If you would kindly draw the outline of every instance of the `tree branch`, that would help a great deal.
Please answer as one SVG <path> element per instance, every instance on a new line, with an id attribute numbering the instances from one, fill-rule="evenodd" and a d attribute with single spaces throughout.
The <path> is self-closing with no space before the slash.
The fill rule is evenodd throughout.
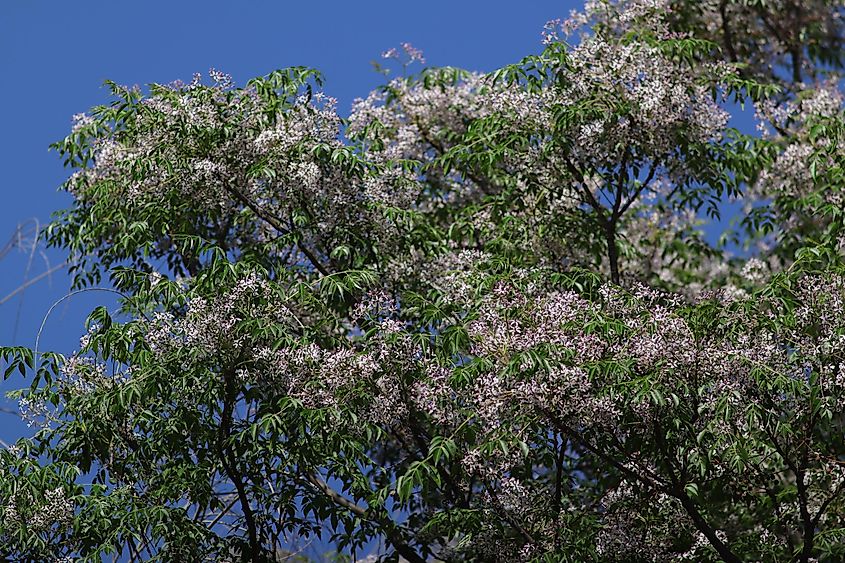
<path id="1" fill-rule="evenodd" d="M 238 393 L 234 383 L 234 372 L 230 369 L 223 373 L 225 394 L 220 426 L 218 432 L 218 441 L 217 446 L 221 464 L 228 477 L 235 486 L 247 528 L 251 552 L 250 557 L 253 563 L 260 563 L 262 549 L 258 534 L 257 526 L 242 477 L 236 468 L 236 461 L 232 452 L 225 449 L 225 440 L 230 436 L 235 400 Z"/>
<path id="2" fill-rule="evenodd" d="M 249 208 L 257 216 L 269 224 L 278 231 L 284 235 L 292 234 L 291 230 L 285 227 L 280 219 L 271 213 L 266 211 L 261 208 L 235 187 L 227 184 L 225 188 L 231 194 Z M 295 243 L 297 247 L 306 257 L 323 277 L 331 274 L 320 262 L 314 253 L 303 244 L 300 240 L 296 240 Z"/>
<path id="3" fill-rule="evenodd" d="M 397 553 L 412 563 L 425 563 L 425 559 L 416 553 L 397 530 L 395 524 L 386 518 L 378 518 L 370 514 L 367 509 L 356 504 L 333 489 L 323 480 L 312 471 L 308 471 L 305 475 L 307 480 L 337 505 L 350 511 L 361 519 L 378 523 L 384 531 L 390 544 L 394 547 Z"/>
<path id="4" fill-rule="evenodd" d="M 14 290 L 2 298 L 0 298 L 0 305 L 2 305 L 27 288 L 44 278 L 49 276 L 60 269 L 69 265 L 65 262 L 52 267 L 46 271 L 31 279 L 22 284 Z"/>

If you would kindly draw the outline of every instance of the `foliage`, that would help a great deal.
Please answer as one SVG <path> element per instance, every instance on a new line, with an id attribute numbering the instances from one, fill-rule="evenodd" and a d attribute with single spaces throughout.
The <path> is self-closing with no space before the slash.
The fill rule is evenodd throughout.
<path id="1" fill-rule="evenodd" d="M 15 394 L 38 431 L 0 453 L 0 555 L 11 561 L 77 560 L 294 561 L 304 541 L 332 542 L 340 557 L 364 555 L 382 541 L 381 560 L 686 561 L 837 561 L 845 558 L 845 357 L 845 265 L 841 264 L 844 116 L 834 73 L 841 61 L 841 8 L 832 2 L 591 0 L 582 13 L 545 25 L 543 51 L 488 75 L 433 67 L 408 77 L 407 66 L 425 60 L 411 44 L 383 55 L 399 61 L 404 73 L 355 103 L 351 116 L 341 119 L 317 72 L 299 67 L 277 71 L 237 89 L 223 73 L 142 91 L 111 84 L 113 101 L 76 118 L 71 135 L 53 146 L 74 171 L 64 187 L 75 199 L 43 233 L 49 243 L 69 251 L 77 290 L 108 282 L 121 296 L 119 311 L 93 310 L 77 352 L 67 355 L 7 347 L 0 349 L 5 378 L 19 371 L 31 384 Z M 706 240 L 704 228 L 732 200 L 746 206 L 739 226 L 724 238 L 748 245 L 741 258 Z M 735 103 L 754 104 L 764 134 L 756 138 L 727 127 Z"/>

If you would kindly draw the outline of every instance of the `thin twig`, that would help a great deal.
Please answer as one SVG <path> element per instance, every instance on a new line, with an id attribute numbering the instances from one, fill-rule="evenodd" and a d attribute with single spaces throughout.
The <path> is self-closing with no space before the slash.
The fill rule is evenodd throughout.
<path id="1" fill-rule="evenodd" d="M 69 265 L 65 262 L 52 267 L 52 268 L 27 281 L 1 299 L 0 300 L 0 305 L 2 305 L 24 290 L 42 279 L 49 276 L 60 269 L 61 269 Z"/>

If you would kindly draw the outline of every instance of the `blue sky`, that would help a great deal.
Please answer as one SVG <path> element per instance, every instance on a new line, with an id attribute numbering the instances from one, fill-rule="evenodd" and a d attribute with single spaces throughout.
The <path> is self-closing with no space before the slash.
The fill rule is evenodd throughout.
<path id="1" fill-rule="evenodd" d="M 68 134 L 72 115 L 109 100 L 102 81 L 108 79 L 125 84 L 167 83 L 177 79 L 189 80 L 194 72 L 205 73 L 212 67 L 232 74 L 237 84 L 284 66 L 303 65 L 320 69 L 326 77 L 325 92 L 338 98 L 340 112 L 346 115 L 354 97 L 364 96 L 384 79 L 369 65 L 385 50 L 406 40 L 424 51 L 429 66 L 449 65 L 488 72 L 541 49 L 540 32 L 544 23 L 582 6 L 580 1 L 535 0 L 518 3 L 504 1 L 430 0 L 424 2 L 350 1 L 296 2 L 249 0 L 226 2 L 218 0 L 145 0 L 139 3 L 114 0 L 1 0 L 0 5 L 0 107 L 4 108 L 0 152 L 0 195 L 0 245 L 13 233 L 17 224 L 34 218 L 44 225 L 51 213 L 70 204 L 70 197 L 57 189 L 68 174 L 48 145 Z M 0 343 L 33 346 L 43 319 L 51 305 L 69 292 L 69 279 L 61 272 L 33 286 L 19 298 L 0 304 Z M 70 354 L 77 347 L 86 314 L 97 305 L 114 303 L 105 293 L 85 293 L 62 301 L 45 324 L 40 347 Z M 16 251 L 0 260 L 0 300 L 22 283 L 28 266 L 30 278 L 63 261 L 61 252 L 40 250 L 33 255 Z M 0 413 L 0 439 L 8 441 L 28 430 L 11 415 Z M 26 382 L 14 376 L 0 390 L 22 387 Z"/>

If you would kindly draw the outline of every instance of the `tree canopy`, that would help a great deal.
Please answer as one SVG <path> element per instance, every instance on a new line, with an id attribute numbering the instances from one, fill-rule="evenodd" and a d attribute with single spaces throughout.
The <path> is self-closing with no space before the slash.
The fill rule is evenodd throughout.
<path id="1" fill-rule="evenodd" d="M 75 292 L 104 288 L 119 295 L 119 310 L 94 309 L 75 353 L 0 347 L 6 378 L 19 371 L 29 385 L 14 394 L 38 431 L 0 452 L 0 555 L 9 561 L 296 561 L 309 540 L 334 546 L 339 560 L 365 556 L 386 561 L 840 561 L 845 559 L 845 208 L 845 115 L 839 81 L 845 35 L 842 2 L 831 0 L 589 0 L 583 10 L 544 26 L 542 51 L 489 74 L 430 67 L 390 80 L 341 116 L 316 70 L 300 67 L 278 70 L 238 87 L 223 72 L 142 90 L 111 83 L 111 101 L 76 117 L 71 133 L 53 146 L 72 172 L 63 187 L 74 199 L 41 234 L 48 243 L 69 252 Z M 404 70 L 423 62 L 422 53 L 407 43 L 383 55 Z M 752 135 L 729 126 L 738 106 L 753 106 L 760 133 Z M 717 243 L 711 235 L 726 208 L 743 209 Z"/>

